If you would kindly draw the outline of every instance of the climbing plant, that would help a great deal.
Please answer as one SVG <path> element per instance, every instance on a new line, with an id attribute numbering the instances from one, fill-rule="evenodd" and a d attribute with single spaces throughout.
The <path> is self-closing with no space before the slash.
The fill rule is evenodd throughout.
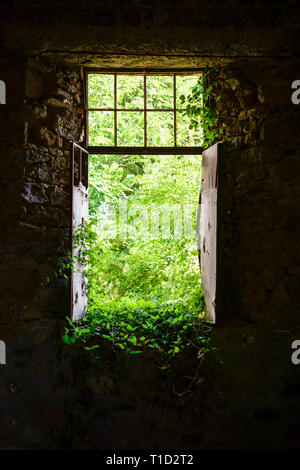
<path id="1" fill-rule="evenodd" d="M 213 81 L 210 70 L 199 77 L 197 83 L 185 94 L 181 94 L 179 98 L 182 104 L 186 109 L 181 113 L 190 119 L 189 127 L 190 129 L 201 130 L 203 137 L 202 144 L 204 148 L 206 148 L 213 144 L 216 140 L 222 136 L 223 130 L 217 127 L 217 117 L 214 113 L 211 107 L 211 98 L 213 92 L 216 104 L 221 98 L 221 96 L 216 94 L 216 89 L 218 82 L 218 76 Z"/>

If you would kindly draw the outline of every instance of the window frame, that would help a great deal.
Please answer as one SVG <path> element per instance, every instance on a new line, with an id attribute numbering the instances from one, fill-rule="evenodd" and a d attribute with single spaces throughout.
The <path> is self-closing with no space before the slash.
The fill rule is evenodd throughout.
<path id="1" fill-rule="evenodd" d="M 85 92 L 84 100 L 85 114 L 85 144 L 89 154 L 98 154 L 125 155 L 129 154 L 140 155 L 190 155 L 201 154 L 204 149 L 202 146 L 177 146 L 176 135 L 177 127 L 176 120 L 178 109 L 176 103 L 176 76 L 199 75 L 203 74 L 203 69 L 136 69 L 116 68 L 102 69 L 86 68 L 84 76 L 85 84 L 84 88 Z M 106 146 L 96 146 L 88 144 L 89 118 L 89 111 L 95 110 L 100 112 L 107 111 L 114 112 L 114 142 L 117 143 L 117 126 L 116 115 L 118 111 L 131 111 L 144 112 L 144 146 L 120 146 L 116 145 Z M 153 112 L 174 112 L 174 146 L 145 146 L 147 134 L 147 120 L 146 116 L 148 111 Z M 116 88 L 117 84 L 116 79 L 116 75 L 138 75 L 144 77 L 144 109 L 133 108 L 119 109 L 116 102 Z M 158 76 L 173 76 L 174 82 L 173 92 L 174 100 L 174 108 L 162 109 L 148 109 L 146 105 L 146 79 L 147 75 Z M 88 74 L 99 74 L 114 75 L 114 108 L 88 108 Z"/>

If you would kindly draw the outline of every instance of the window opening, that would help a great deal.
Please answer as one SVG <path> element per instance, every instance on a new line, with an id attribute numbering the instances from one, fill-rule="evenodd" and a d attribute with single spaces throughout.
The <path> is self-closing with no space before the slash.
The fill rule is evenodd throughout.
<path id="1" fill-rule="evenodd" d="M 182 103 L 180 96 L 195 85 L 202 73 L 198 72 L 179 72 L 175 73 L 157 72 L 141 72 L 133 74 L 119 72 L 103 73 L 87 72 L 86 78 L 87 94 L 86 116 L 87 126 L 87 143 L 90 153 L 98 153 L 105 154 L 112 151 L 116 154 L 125 154 L 133 149 L 140 154 L 182 154 L 184 148 L 184 154 L 199 154 L 203 136 L 201 131 L 190 128 L 189 118 L 185 114 L 186 109 Z"/>
<path id="2" fill-rule="evenodd" d="M 198 80 L 200 73 L 168 72 L 99 72 L 87 71 L 86 87 L 87 147 L 89 151 L 89 210 L 90 222 L 85 245 L 85 253 L 89 260 L 87 267 L 89 301 L 89 313 L 96 317 L 104 337 L 108 338 L 121 348 L 132 348 L 132 353 L 148 343 L 151 347 L 162 349 L 171 347 L 170 351 L 177 353 L 183 346 L 183 334 L 187 329 L 191 329 L 203 311 L 198 257 L 199 241 L 199 228 L 195 228 L 199 220 L 199 192 L 201 180 L 202 131 L 189 128 L 180 96 L 188 93 Z M 163 242 L 159 248 L 158 240 Z"/>

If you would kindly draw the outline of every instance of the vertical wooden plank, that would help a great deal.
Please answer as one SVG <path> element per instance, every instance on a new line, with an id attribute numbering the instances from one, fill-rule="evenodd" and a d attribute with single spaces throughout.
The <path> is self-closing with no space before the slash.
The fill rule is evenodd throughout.
<path id="1" fill-rule="evenodd" d="M 71 195 L 72 199 L 71 210 L 71 216 L 72 246 L 71 250 L 72 254 L 72 258 L 74 263 L 71 275 L 71 317 L 72 321 L 81 320 L 84 316 L 87 304 L 87 281 L 85 275 L 84 266 L 81 261 L 77 258 L 81 256 L 82 250 L 82 246 L 74 246 L 74 234 L 76 231 L 84 221 L 88 222 L 88 199 L 87 176 L 83 173 L 87 172 L 87 162 L 80 170 L 80 177 L 78 182 L 74 181 L 74 177 L 71 177 L 71 181 L 73 181 Z M 72 162 L 71 174 L 74 175 L 74 152 L 79 150 L 81 163 L 83 159 L 87 161 L 88 155 L 85 150 L 73 142 L 71 142 L 71 164 Z"/>
<path id="2" fill-rule="evenodd" d="M 201 227 L 200 231 L 201 269 L 201 275 L 203 292 L 205 301 L 205 311 L 207 318 L 214 322 L 216 321 L 216 315 L 218 304 L 218 279 L 220 258 L 219 253 L 219 241 L 218 211 L 219 175 L 219 159 L 221 143 L 217 143 L 203 152 L 202 159 L 202 181 L 200 194 L 201 200 Z"/>

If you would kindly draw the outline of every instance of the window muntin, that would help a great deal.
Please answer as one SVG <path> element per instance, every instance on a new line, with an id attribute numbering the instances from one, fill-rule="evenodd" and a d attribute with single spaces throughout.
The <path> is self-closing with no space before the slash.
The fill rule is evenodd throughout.
<path id="1" fill-rule="evenodd" d="M 88 142 L 88 146 L 111 149 L 134 148 L 169 148 L 201 146 L 202 142 L 202 129 L 189 129 L 189 120 L 184 114 L 185 108 L 183 108 L 180 99 L 180 95 L 187 91 L 187 86 L 191 89 L 196 83 L 202 73 L 166 73 L 147 73 L 87 72 L 87 128 Z"/>

